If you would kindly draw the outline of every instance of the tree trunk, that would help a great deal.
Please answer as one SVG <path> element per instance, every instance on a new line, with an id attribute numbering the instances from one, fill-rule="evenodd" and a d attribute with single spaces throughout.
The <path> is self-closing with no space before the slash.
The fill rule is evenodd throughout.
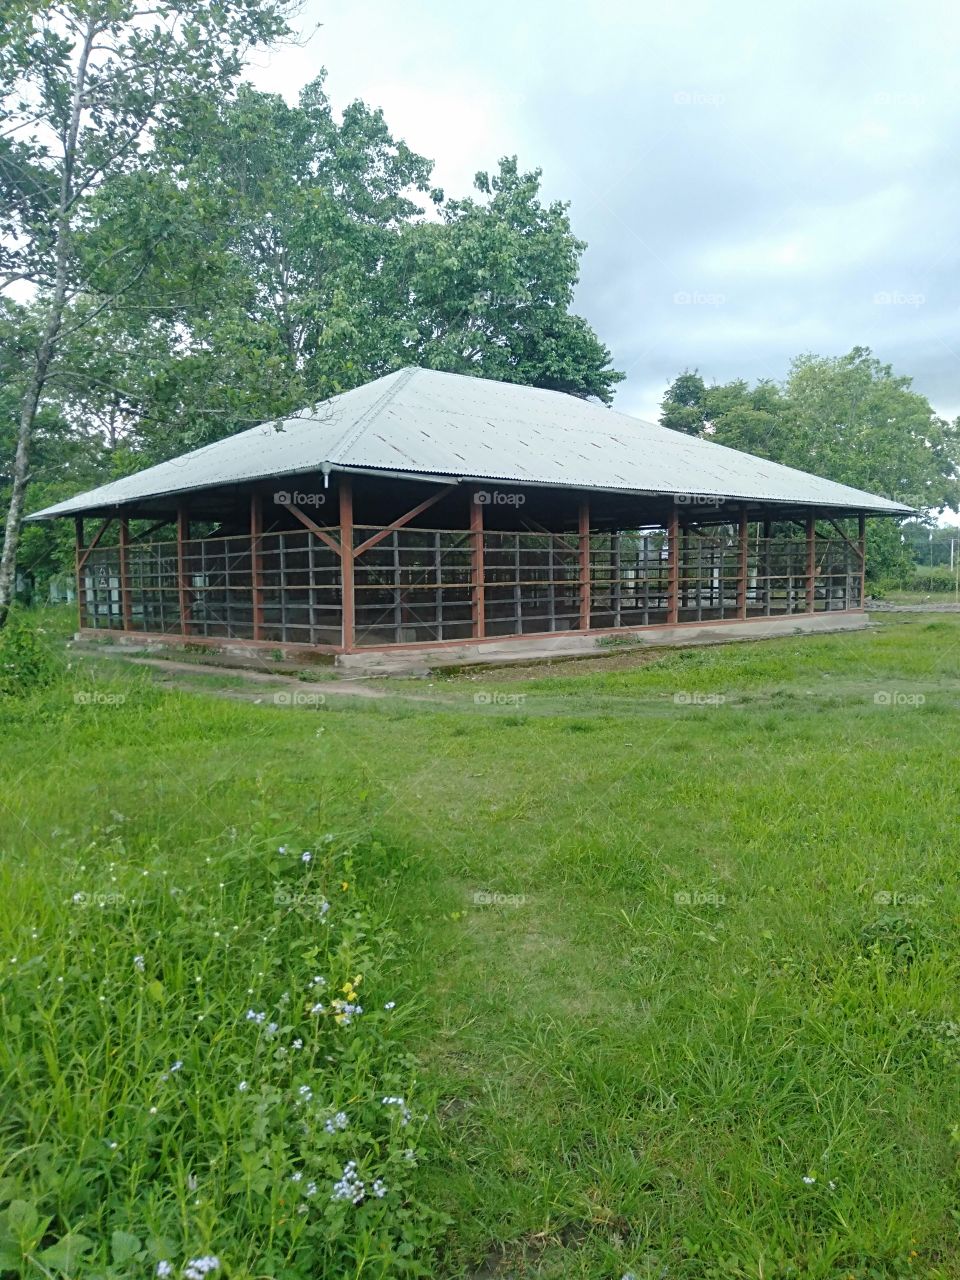
<path id="1" fill-rule="evenodd" d="M 49 369 L 63 308 L 62 299 L 58 308 L 52 301 L 45 337 L 38 351 L 33 373 L 22 404 L 13 471 L 12 491 L 6 521 L 2 556 L 0 556 L 0 628 L 5 624 L 15 594 L 17 556 L 26 489 L 29 477 L 28 468 L 33 429 L 41 394 Z"/>
<path id="2" fill-rule="evenodd" d="M 64 159 L 61 177 L 57 232 L 55 285 L 50 301 L 44 333 L 38 348 L 33 371 L 22 402 L 13 472 L 12 492 L 5 525 L 3 551 L 0 557 L 0 629 L 5 624 L 15 593 L 17 556 L 29 473 L 30 450 L 36 416 L 55 352 L 64 312 L 68 287 L 74 166 L 89 56 L 97 32 L 98 6 L 94 6 L 90 12 L 73 85 L 70 125 L 64 141 Z"/>

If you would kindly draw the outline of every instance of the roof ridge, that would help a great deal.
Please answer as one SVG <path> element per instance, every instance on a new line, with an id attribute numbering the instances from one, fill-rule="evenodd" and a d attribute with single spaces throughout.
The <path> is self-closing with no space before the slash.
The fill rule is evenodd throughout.
<path id="1" fill-rule="evenodd" d="M 396 373 L 395 381 L 373 403 L 328 451 L 327 463 L 339 461 L 337 455 L 342 455 L 356 444 L 372 420 L 409 380 L 416 371 L 416 366 L 407 366 Z M 395 375 L 385 375 L 385 380 Z"/>

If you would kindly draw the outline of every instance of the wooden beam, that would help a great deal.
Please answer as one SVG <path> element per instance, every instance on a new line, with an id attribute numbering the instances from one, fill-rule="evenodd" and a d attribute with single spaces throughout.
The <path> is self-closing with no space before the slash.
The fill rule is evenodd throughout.
<path id="1" fill-rule="evenodd" d="M 479 639 L 485 637 L 485 589 L 483 505 L 477 502 L 472 494 L 470 505 L 471 582 L 472 622 L 472 636 Z"/>
<path id="2" fill-rule="evenodd" d="M 263 565 L 262 556 L 263 516 L 262 495 L 256 491 L 251 494 L 250 511 L 251 575 L 251 585 L 253 620 L 253 639 L 257 641 L 262 639 L 263 623 L 263 606 L 262 583 Z"/>
<path id="3" fill-rule="evenodd" d="M 154 523 L 147 529 L 137 535 L 131 540 L 131 544 L 138 544 L 143 542 L 159 529 L 171 523 L 170 519 L 163 519 Z"/>
<path id="4" fill-rule="evenodd" d="M 129 548 L 130 544 L 129 525 L 129 519 L 124 515 L 119 522 L 119 559 L 121 603 L 123 623 L 123 629 L 127 631 L 132 630 L 132 612 L 131 589 L 129 574 Z"/>
<path id="5" fill-rule="evenodd" d="M 342 547 L 341 562 L 342 632 L 342 649 L 347 652 L 352 651 L 355 643 L 355 616 L 354 561 L 356 553 L 353 548 L 354 528 L 352 478 L 348 475 L 341 473 L 338 480 L 339 500 L 340 541 Z"/>
<path id="6" fill-rule="evenodd" d="M 84 568 L 91 552 L 95 549 L 106 531 L 112 523 L 113 518 L 111 517 L 104 520 L 91 541 L 85 549 L 83 554 L 79 557 L 78 566 L 81 571 Z"/>
<path id="7" fill-rule="evenodd" d="M 358 546 L 353 552 L 353 558 L 355 559 L 396 531 L 402 528 L 419 515 L 440 501 L 459 486 L 454 482 L 440 490 L 401 517 L 382 529 Z"/>
<path id="8" fill-rule="evenodd" d="M 670 515 L 667 528 L 668 544 L 668 612 L 667 623 L 677 624 L 679 616 L 679 569 L 680 565 L 679 544 L 680 534 L 679 515 L 675 507 Z"/>
<path id="9" fill-rule="evenodd" d="M 176 537 L 177 549 L 177 570 L 178 592 L 180 619 L 180 634 L 185 635 L 190 635 L 190 609 L 186 582 L 185 565 L 184 543 L 189 540 L 189 516 L 187 510 L 184 506 L 179 506 L 177 512 Z"/>
<path id="10" fill-rule="evenodd" d="M 578 542 L 570 541 L 565 541 L 565 535 L 551 530 L 537 521 L 529 517 L 524 517 L 522 522 L 524 527 L 536 532 L 549 536 L 557 541 L 557 545 L 561 546 L 572 551 L 578 551 Z"/>
<path id="11" fill-rule="evenodd" d="M 816 513 L 807 515 L 806 522 L 806 545 L 807 549 L 805 582 L 806 592 L 806 611 L 812 614 L 815 610 L 816 567 Z"/>
<path id="12" fill-rule="evenodd" d="M 865 515 L 861 513 L 858 517 L 858 538 L 861 561 L 860 582 L 860 598 L 859 607 L 863 610 L 865 599 L 866 535 L 866 519 Z"/>
<path id="13" fill-rule="evenodd" d="M 579 505 L 579 584 L 580 602 L 579 621 L 581 630 L 590 630 L 591 600 L 590 542 L 590 514 L 589 499 L 583 499 Z"/>
<path id="14" fill-rule="evenodd" d="M 84 544 L 84 521 L 82 516 L 76 516 L 75 521 L 75 563 L 76 595 L 78 622 L 78 628 L 82 628 L 84 624 L 84 592 L 82 582 L 81 554 Z"/>
<path id="15" fill-rule="evenodd" d="M 834 517 L 828 517 L 828 522 L 838 534 L 847 544 L 862 560 L 864 556 L 864 552 L 860 546 L 848 537 Z M 860 523 L 863 524 L 864 516 L 859 518 Z"/>
<path id="16" fill-rule="evenodd" d="M 738 618 L 745 620 L 747 616 L 748 574 L 749 558 L 749 527 L 746 510 L 741 510 L 738 528 L 739 537 L 738 554 L 737 605 L 737 614 Z"/>
<path id="17" fill-rule="evenodd" d="M 285 502 L 277 503 L 293 515 L 310 531 L 316 535 L 319 539 L 339 556 L 343 554 L 342 547 L 327 531 L 317 524 L 297 507 Z"/>

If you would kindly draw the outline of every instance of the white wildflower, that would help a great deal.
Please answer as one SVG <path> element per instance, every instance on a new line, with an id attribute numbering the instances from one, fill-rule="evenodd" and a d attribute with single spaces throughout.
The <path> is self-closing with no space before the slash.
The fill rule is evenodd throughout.
<path id="1" fill-rule="evenodd" d="M 349 1200 L 356 1204 L 362 1200 L 364 1195 L 364 1184 L 359 1180 L 356 1170 L 356 1161 L 350 1161 L 345 1165 L 341 1178 L 334 1184 L 331 1196 L 333 1201 Z"/>
<path id="2" fill-rule="evenodd" d="M 387 1106 L 394 1106 L 399 1109 L 401 1117 L 401 1123 L 404 1125 L 408 1124 L 411 1117 L 411 1113 L 403 1098 L 398 1096 L 387 1096 L 382 1099 L 382 1105 Z"/>
<path id="3" fill-rule="evenodd" d="M 219 1269 L 220 1265 L 219 1259 L 212 1255 L 207 1255 L 189 1261 L 183 1270 L 183 1276 L 188 1280 L 202 1280 L 208 1273 Z"/>

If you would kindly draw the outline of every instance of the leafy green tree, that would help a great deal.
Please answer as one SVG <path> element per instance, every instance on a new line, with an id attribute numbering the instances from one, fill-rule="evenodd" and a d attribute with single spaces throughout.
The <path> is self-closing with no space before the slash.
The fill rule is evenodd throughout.
<path id="1" fill-rule="evenodd" d="M 911 379 L 897 374 L 865 348 L 855 348 L 846 355 L 834 358 L 805 355 L 795 358 L 783 383 L 762 380 L 752 387 L 743 380 L 707 387 L 697 373 L 684 372 L 669 388 L 662 404 L 661 423 L 713 441 L 900 501 L 925 511 L 957 510 L 960 503 L 960 420 L 951 424 L 936 415 L 926 398 L 912 389 Z M 871 521 L 868 570 L 873 578 L 895 570 L 904 557 L 898 527 L 889 520 Z"/>
<path id="2" fill-rule="evenodd" d="M 707 389 L 699 372 L 686 370 L 676 378 L 667 390 L 662 400 L 660 420 L 661 425 L 688 435 L 697 436 L 703 435 L 707 424 Z"/>
<path id="3" fill-rule="evenodd" d="M 46 394 L 35 418 L 31 451 L 31 490 L 40 506 L 59 501 L 95 482 L 105 469 L 104 443 L 98 432 L 87 430 L 82 418 L 70 422 L 52 394 Z M 31 355 L 35 350 L 42 314 L 35 308 L 0 299 L 0 504 L 9 503 L 13 479 L 12 464 L 16 449 L 17 422 Z M 25 572 L 60 570 L 69 566 L 73 558 L 73 529 L 65 522 L 46 522 L 24 528 L 17 565 Z"/>
<path id="4" fill-rule="evenodd" d="M 44 392 L 70 324 L 64 321 L 73 298 L 96 291 L 96 280 L 85 277 L 79 245 L 85 233 L 89 207 L 98 189 L 113 177 L 139 169 L 155 130 L 203 94 L 230 92 L 251 45 L 277 40 L 287 32 L 288 0 L 146 0 L 142 6 L 125 0 L 59 0 L 41 5 L 34 0 L 6 0 L 0 36 L 0 288 L 29 287 L 39 294 L 39 322 L 20 401 L 0 574 L 0 625 L 5 621 L 14 590 L 16 562 L 35 427 Z M 109 310 L 131 296 L 147 266 L 140 261 L 98 301 L 96 311 Z"/>
<path id="5" fill-rule="evenodd" d="M 620 375 L 609 369 L 609 354 L 586 323 L 568 310 L 583 245 L 573 237 L 564 205 L 541 206 L 538 175 L 517 175 L 515 162 L 505 162 L 500 176 L 481 179 L 487 202 L 449 202 L 430 185 L 431 164 L 392 136 L 381 113 L 355 101 L 336 119 L 319 78 L 303 90 L 295 106 L 245 86 L 227 103 L 198 98 L 172 128 L 159 133 L 149 163 L 100 191 L 88 253 L 122 278 L 128 267 L 111 246 L 128 245 L 135 261 L 151 262 L 137 289 L 143 309 L 113 313 L 104 323 L 124 330 L 99 333 L 76 365 L 76 376 L 92 375 L 89 396 L 121 400 L 126 439 L 140 465 L 270 419 L 411 363 L 552 387 L 607 400 Z M 100 367 L 97 351 L 115 356 L 113 372 Z"/>
<path id="6" fill-rule="evenodd" d="M 611 401 L 614 388 L 625 375 L 612 369 L 610 353 L 582 318 L 569 312 L 585 244 L 573 235 L 565 202 L 543 204 L 539 198 L 541 170 L 521 173 L 515 157 L 502 159 L 497 174 L 477 173 L 475 183 L 481 199 L 470 197 L 445 203 L 440 222 L 422 222 L 406 231 L 404 275 L 409 284 L 412 363 L 528 384 Z"/>

